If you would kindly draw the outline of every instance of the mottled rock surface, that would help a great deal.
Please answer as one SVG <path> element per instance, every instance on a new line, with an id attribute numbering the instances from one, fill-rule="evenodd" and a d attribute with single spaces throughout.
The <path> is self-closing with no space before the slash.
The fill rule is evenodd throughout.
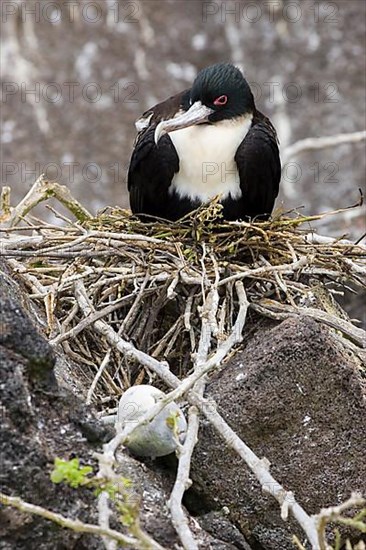
<path id="1" fill-rule="evenodd" d="M 1 320 L 0 343 L 0 371 L 1 389 L 0 398 L 2 413 L 0 442 L 1 466 L 1 490 L 5 493 L 20 497 L 35 504 L 43 505 L 68 516 L 85 520 L 89 517 L 96 518 L 94 498 L 91 491 L 84 490 L 76 491 L 66 487 L 53 485 L 49 478 L 55 456 L 66 458 L 79 455 L 85 461 L 94 462 L 91 457 L 93 447 L 87 440 L 82 426 L 90 428 L 96 422 L 72 394 L 58 388 L 53 373 L 55 357 L 49 345 L 37 331 L 30 319 L 16 300 L 7 293 L 7 287 L 2 283 L 0 297 Z M 28 516 L 10 508 L 1 508 L 0 513 L 0 546 L 2 550 L 41 549 L 98 549 L 103 547 L 97 539 L 60 529 L 41 519 Z M 95 425 L 96 430 L 91 429 L 92 438 L 100 444 L 105 433 Z"/>
<path id="2" fill-rule="evenodd" d="M 366 492 L 366 441 L 364 436 L 365 418 L 365 379 L 362 378 L 360 364 L 341 347 L 329 329 L 309 319 L 288 319 L 277 326 L 258 331 L 243 350 L 237 354 L 211 382 L 207 393 L 217 404 L 218 410 L 237 433 L 260 457 L 265 457 L 270 461 L 272 474 L 285 488 L 294 492 L 298 501 L 308 513 L 317 513 L 323 507 L 337 504 L 348 498 L 352 491 Z M 206 421 L 200 429 L 199 443 L 193 460 L 193 477 L 206 498 L 211 498 L 212 507 L 226 505 L 230 511 L 230 517 L 246 536 L 253 547 L 268 550 L 292 549 L 291 533 L 295 532 L 302 539 L 304 535 L 295 523 L 289 522 L 286 527 L 280 517 L 278 505 L 272 497 L 261 492 L 257 481 L 237 455 L 223 446 L 219 437 Z"/>

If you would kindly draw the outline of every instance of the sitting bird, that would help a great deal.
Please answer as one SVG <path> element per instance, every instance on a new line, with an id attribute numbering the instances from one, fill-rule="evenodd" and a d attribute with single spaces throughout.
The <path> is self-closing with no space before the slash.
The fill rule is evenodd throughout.
<path id="1" fill-rule="evenodd" d="M 144 113 L 136 123 L 138 132 L 128 171 L 128 187 L 132 212 L 141 216 L 143 220 L 153 221 L 152 217 L 175 221 L 218 196 L 223 208 L 223 217 L 227 220 L 267 219 L 271 214 L 279 188 L 281 169 L 276 131 L 268 118 L 256 109 L 253 94 L 241 71 L 231 64 L 219 63 L 201 70 L 194 81 L 192 87 L 156 105 Z"/>

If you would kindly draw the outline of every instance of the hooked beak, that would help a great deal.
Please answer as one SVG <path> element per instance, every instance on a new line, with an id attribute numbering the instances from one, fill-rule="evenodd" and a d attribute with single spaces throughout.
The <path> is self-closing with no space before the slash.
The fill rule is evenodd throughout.
<path id="1" fill-rule="evenodd" d="M 154 137 L 155 142 L 157 145 L 161 136 L 172 131 L 207 122 L 209 115 L 215 111 L 204 105 L 200 101 L 196 101 L 186 112 L 171 119 L 161 121 L 156 127 Z"/>

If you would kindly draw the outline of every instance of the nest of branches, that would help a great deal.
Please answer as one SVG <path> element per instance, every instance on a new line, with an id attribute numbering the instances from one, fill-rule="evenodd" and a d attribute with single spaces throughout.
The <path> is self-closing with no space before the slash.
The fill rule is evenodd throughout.
<path id="1" fill-rule="evenodd" d="M 68 202 L 61 200 L 79 219 L 76 223 L 62 216 L 62 225 L 54 225 L 31 217 L 29 204 L 15 216 L 13 210 L 3 208 L 2 247 L 7 260 L 29 289 L 31 299 L 44 308 L 46 316 L 45 330 L 52 344 L 61 346 L 77 367 L 89 388 L 88 401 L 93 401 L 101 411 L 112 410 L 124 390 L 131 385 L 145 382 L 156 383 L 155 376 L 147 367 L 141 367 L 129 353 L 122 353 L 101 330 L 96 330 L 97 323 L 104 323 L 121 339 L 159 361 L 167 361 L 172 372 L 181 379 L 192 371 L 201 335 L 203 309 L 208 317 L 211 337 L 210 346 L 211 352 L 219 348 L 232 332 L 239 309 L 237 281 L 243 285 L 249 304 L 249 313 L 252 318 L 265 317 L 280 320 L 290 316 L 307 315 L 334 328 L 341 341 L 357 355 L 364 355 L 365 333 L 350 320 L 334 299 L 334 293 L 339 293 L 346 284 L 356 289 L 366 287 L 366 246 L 341 239 L 332 239 L 318 236 L 311 228 L 312 222 L 331 213 L 307 218 L 298 214 L 276 216 L 267 222 L 225 222 L 221 217 L 221 206 L 217 201 L 191 214 L 178 223 L 168 223 L 160 220 L 144 223 L 127 211 L 116 208 L 105 209 L 96 217 L 90 216 L 75 200 L 68 197 Z M 211 315 L 207 308 L 207 297 L 211 288 L 217 289 Z M 48 186 L 48 198 L 51 184 L 42 180 L 43 189 Z"/>

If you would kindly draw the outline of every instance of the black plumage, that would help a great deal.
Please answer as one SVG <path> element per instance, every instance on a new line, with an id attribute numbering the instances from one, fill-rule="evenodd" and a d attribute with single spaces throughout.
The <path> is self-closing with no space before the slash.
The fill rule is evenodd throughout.
<path id="1" fill-rule="evenodd" d="M 134 213 L 172 220 L 176 220 L 217 195 L 222 195 L 223 213 L 225 219 L 232 220 L 254 218 L 266 219 L 271 214 L 279 188 L 281 169 L 276 132 L 269 119 L 256 109 L 253 96 L 249 86 L 239 69 L 229 64 L 219 64 L 205 69 L 198 74 L 191 88 L 158 104 L 144 113 L 137 123 L 139 131 L 131 158 L 128 175 L 128 186 L 131 208 Z M 203 172 L 206 165 L 211 169 L 212 159 L 223 171 L 210 177 Z"/>

